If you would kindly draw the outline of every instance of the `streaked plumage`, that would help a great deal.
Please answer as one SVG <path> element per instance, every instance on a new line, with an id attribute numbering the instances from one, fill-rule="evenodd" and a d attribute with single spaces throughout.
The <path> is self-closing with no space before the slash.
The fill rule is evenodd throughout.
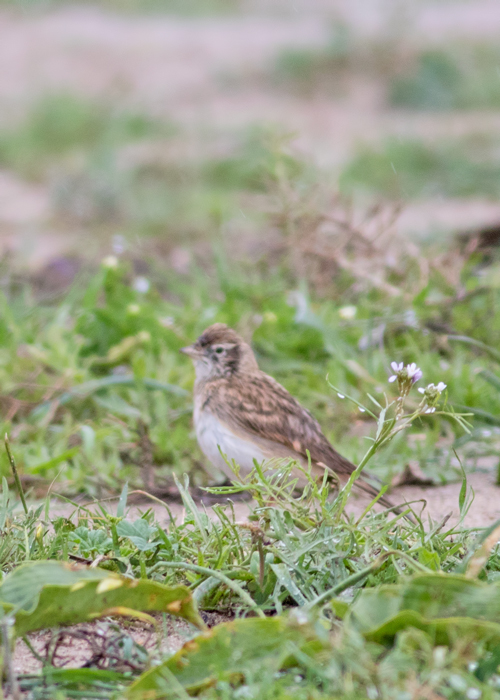
<path id="1" fill-rule="evenodd" d="M 308 450 L 310 454 L 313 473 L 323 477 L 325 469 L 341 481 L 345 481 L 356 467 L 335 450 L 325 436 L 318 421 L 294 399 L 292 395 L 274 379 L 259 369 L 252 350 L 235 331 L 222 324 L 216 324 L 206 329 L 194 344 L 182 350 L 194 360 L 196 375 L 194 398 L 194 421 L 198 442 L 206 457 L 230 478 L 234 476 L 221 456 L 221 451 L 240 465 L 243 474 L 248 473 L 253 465 L 253 459 L 293 458 L 306 467 Z M 378 491 L 364 481 L 358 486 L 373 496 Z M 388 500 L 382 499 L 387 506 L 392 506 Z"/>

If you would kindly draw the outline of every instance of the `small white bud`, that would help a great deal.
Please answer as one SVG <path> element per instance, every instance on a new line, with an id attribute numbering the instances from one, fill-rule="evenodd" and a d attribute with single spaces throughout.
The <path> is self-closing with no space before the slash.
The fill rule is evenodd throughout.
<path id="1" fill-rule="evenodd" d="M 114 255 L 109 255 L 104 258 L 101 262 L 102 266 L 107 269 L 115 269 L 118 267 L 119 263 L 118 258 Z"/>
<path id="2" fill-rule="evenodd" d="M 150 288 L 150 282 L 147 278 L 142 276 L 137 276 L 133 283 L 133 287 L 137 292 L 142 293 L 147 293 Z"/>
<path id="3" fill-rule="evenodd" d="M 341 318 L 345 320 L 350 320 L 354 319 L 357 313 L 357 307 L 353 305 L 347 305 L 339 308 L 338 313 Z"/>

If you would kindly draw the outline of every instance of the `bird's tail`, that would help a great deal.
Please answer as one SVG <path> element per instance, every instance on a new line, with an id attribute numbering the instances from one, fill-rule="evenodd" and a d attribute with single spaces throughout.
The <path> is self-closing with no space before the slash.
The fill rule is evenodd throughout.
<path id="1" fill-rule="evenodd" d="M 372 474 L 363 471 L 363 476 L 357 479 L 354 484 L 356 491 L 361 492 L 373 499 L 379 496 L 382 484 L 378 478 Z M 338 453 L 335 453 L 335 464 L 328 470 L 334 473 L 334 478 L 343 483 L 346 482 L 356 468 L 355 465 Z M 401 514 L 406 508 L 394 504 L 387 496 L 383 495 L 376 501 L 386 508 L 391 510 L 397 514 Z M 410 512 L 405 515 L 412 522 L 416 522 Z M 323 463 L 318 463 L 319 466 L 326 467 Z"/>
<path id="2" fill-rule="evenodd" d="M 357 491 L 361 491 L 363 494 L 367 495 L 372 499 L 376 498 L 379 494 L 381 489 L 381 484 L 378 488 L 364 478 L 358 478 L 354 485 Z M 389 498 L 383 495 L 376 501 L 381 504 L 381 505 L 397 514 L 403 513 L 405 509 L 404 506 L 400 506 L 393 503 Z M 411 513 L 406 513 L 406 516 L 413 524 L 415 521 Z M 372 475 L 367 475 L 370 481 L 379 481 Z"/>

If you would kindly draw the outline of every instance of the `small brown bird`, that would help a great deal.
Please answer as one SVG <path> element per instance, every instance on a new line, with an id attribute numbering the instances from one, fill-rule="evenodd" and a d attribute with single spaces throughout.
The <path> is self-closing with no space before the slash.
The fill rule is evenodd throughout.
<path id="1" fill-rule="evenodd" d="M 253 467 L 253 460 L 261 461 L 279 458 L 294 459 L 305 468 L 308 464 L 307 450 L 310 454 L 313 475 L 323 477 L 325 469 L 332 474 L 332 478 L 345 482 L 356 467 L 336 451 L 324 435 L 318 421 L 292 397 L 290 393 L 274 379 L 260 370 L 251 347 L 233 330 L 224 324 L 218 323 L 206 329 L 195 343 L 182 349 L 194 361 L 196 376 L 194 391 L 194 423 L 199 446 L 211 463 L 232 479 L 234 475 L 222 457 L 221 452 L 240 466 L 243 475 L 248 474 Z M 379 491 L 359 478 L 356 485 L 372 497 Z M 392 504 L 382 497 L 381 502 L 389 508 Z M 299 475 L 299 485 L 305 486 L 305 479 Z"/>

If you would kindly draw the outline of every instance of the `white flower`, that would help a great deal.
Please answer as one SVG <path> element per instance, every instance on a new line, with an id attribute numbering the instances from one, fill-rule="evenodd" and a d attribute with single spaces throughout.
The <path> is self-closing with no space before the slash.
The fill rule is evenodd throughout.
<path id="1" fill-rule="evenodd" d="M 465 694 L 468 700 L 480 700 L 478 699 L 482 697 L 482 692 L 480 689 L 473 687 L 469 687 L 471 688 L 468 688 Z"/>
<path id="2" fill-rule="evenodd" d="M 101 263 L 104 268 L 111 269 L 116 269 L 118 266 L 119 262 L 117 257 L 113 255 L 109 255 L 104 258 L 103 259 Z"/>
<path id="3" fill-rule="evenodd" d="M 338 313 L 341 318 L 345 320 L 353 320 L 357 313 L 357 307 L 353 305 L 347 305 L 339 308 Z"/>
<path id="4" fill-rule="evenodd" d="M 337 394 L 340 399 L 344 399 L 345 397 L 346 396 L 340 393 L 337 393 Z"/>
<path id="5" fill-rule="evenodd" d="M 363 413 L 367 410 L 365 408 L 359 407 L 358 407 L 360 412 L 364 412 Z"/>
<path id="6" fill-rule="evenodd" d="M 142 276 L 137 276 L 133 283 L 133 287 L 137 292 L 142 293 L 147 293 L 150 288 L 150 282 L 147 278 Z"/>
<path id="7" fill-rule="evenodd" d="M 391 363 L 391 369 L 396 373 L 389 377 L 388 381 L 390 382 L 388 383 L 393 383 L 398 378 L 396 374 L 403 370 L 404 366 L 402 362 L 398 364 L 398 363 L 394 361 L 392 362 Z"/>
<path id="8" fill-rule="evenodd" d="M 429 407 L 431 408 L 427 408 L 425 411 L 426 414 L 431 414 L 435 412 L 436 410 L 436 408 L 434 407 Z"/>
<path id="9" fill-rule="evenodd" d="M 412 384 L 418 381 L 422 378 L 423 374 L 419 367 L 414 363 L 410 363 L 412 364 L 407 365 L 406 369 L 408 376 L 408 378 L 412 380 Z"/>
<path id="10" fill-rule="evenodd" d="M 436 393 L 441 394 L 447 386 L 444 382 L 439 382 L 439 383 L 436 387 L 434 383 L 430 383 L 426 388 L 419 388 L 418 391 L 423 394 L 427 392 L 427 393 L 436 395 Z"/>

